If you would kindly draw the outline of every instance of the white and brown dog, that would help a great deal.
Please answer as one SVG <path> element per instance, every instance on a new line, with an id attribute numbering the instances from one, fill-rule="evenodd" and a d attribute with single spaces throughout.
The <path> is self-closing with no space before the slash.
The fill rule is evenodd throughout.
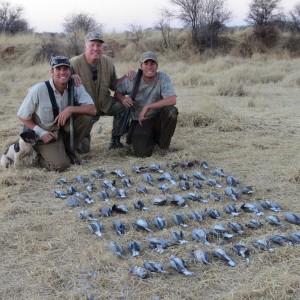
<path id="1" fill-rule="evenodd" d="M 27 156 L 29 164 L 32 164 L 34 156 L 34 153 L 33 146 L 39 139 L 39 138 L 35 133 L 34 131 L 28 131 L 20 134 L 20 139 L 16 142 L 10 145 L 9 146 L 5 152 L 1 157 L 1 163 L 0 161 L 1 166 L 7 168 L 9 164 L 14 164 L 12 165 L 16 166 L 20 160 L 21 159 Z"/>

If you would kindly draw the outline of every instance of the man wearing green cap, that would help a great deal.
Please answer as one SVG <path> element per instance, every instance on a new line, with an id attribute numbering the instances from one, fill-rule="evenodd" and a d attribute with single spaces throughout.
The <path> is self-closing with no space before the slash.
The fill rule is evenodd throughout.
<path id="1" fill-rule="evenodd" d="M 97 108 L 97 115 L 93 118 L 82 142 L 78 149 L 81 153 L 88 153 L 90 149 L 91 131 L 94 124 L 98 121 L 100 117 L 105 115 L 114 117 L 113 121 L 112 138 L 109 147 L 111 149 L 124 147 L 120 141 L 120 122 L 122 121 L 124 113 L 124 106 L 111 96 L 111 89 L 113 92 L 118 81 L 115 68 L 111 58 L 103 54 L 104 52 L 104 41 L 100 32 L 92 31 L 87 34 L 85 38 L 85 50 L 83 54 L 73 57 L 70 61 L 74 73 L 80 76 L 80 78 L 85 88 L 92 98 Z M 131 78 L 135 75 L 128 73 Z M 121 79 L 122 81 L 125 77 L 124 75 Z"/>
<path id="2" fill-rule="evenodd" d="M 127 108 L 131 107 L 131 125 L 128 134 L 127 141 L 132 144 L 134 154 L 139 157 L 146 157 L 151 156 L 156 143 L 160 148 L 163 155 L 171 152 L 170 145 L 171 139 L 175 131 L 177 120 L 178 110 L 175 106 L 176 102 L 176 93 L 169 76 L 165 73 L 158 70 L 158 60 L 156 54 L 150 51 L 148 51 L 142 54 L 140 61 L 140 67 L 142 71 L 142 75 L 134 102 L 128 95 L 132 95 L 133 85 L 133 81 L 129 80 L 126 77 L 118 86 L 115 93 L 115 98 L 121 102 Z"/>

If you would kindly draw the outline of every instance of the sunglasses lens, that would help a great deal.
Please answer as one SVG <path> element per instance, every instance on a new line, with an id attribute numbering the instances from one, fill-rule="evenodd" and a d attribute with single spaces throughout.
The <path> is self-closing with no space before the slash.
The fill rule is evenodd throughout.
<path id="1" fill-rule="evenodd" d="M 92 76 L 92 78 L 95 82 L 97 79 L 97 73 L 98 73 L 97 69 L 93 67 L 92 69 L 91 67 Z"/>

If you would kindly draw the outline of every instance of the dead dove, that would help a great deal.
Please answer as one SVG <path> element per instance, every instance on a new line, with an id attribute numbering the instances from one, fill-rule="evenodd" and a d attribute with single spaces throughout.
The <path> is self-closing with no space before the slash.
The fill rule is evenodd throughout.
<path id="1" fill-rule="evenodd" d="M 252 186 L 249 186 L 242 188 L 242 194 L 248 195 L 252 195 L 254 192 L 254 190 Z"/>
<path id="2" fill-rule="evenodd" d="M 245 212 L 254 213 L 258 215 L 262 216 L 265 214 L 262 211 L 261 207 L 258 204 L 254 203 L 246 203 L 241 205 L 241 210 L 242 208 Z"/>
<path id="3" fill-rule="evenodd" d="M 68 207 L 81 207 L 82 205 L 80 201 L 80 200 L 75 197 L 70 197 L 65 201 L 65 205 Z"/>
<path id="4" fill-rule="evenodd" d="M 141 243 L 136 241 L 132 241 L 134 242 L 128 242 L 128 249 L 130 250 L 132 258 L 133 257 L 135 257 L 140 255 L 141 247 Z"/>
<path id="5" fill-rule="evenodd" d="M 183 174 L 179 174 L 178 176 L 180 180 L 189 181 L 190 179 L 190 175 L 186 173 L 181 173 Z"/>
<path id="6" fill-rule="evenodd" d="M 101 223 L 97 221 L 94 221 L 90 223 L 89 222 L 88 227 L 89 229 L 91 233 L 92 233 L 99 237 L 102 237 L 102 231 L 103 227 L 102 223 Z"/>
<path id="7" fill-rule="evenodd" d="M 242 235 L 244 233 L 244 229 L 243 225 L 238 222 L 230 222 L 229 221 L 228 226 L 233 232 L 240 234 L 238 235 Z"/>
<path id="8" fill-rule="evenodd" d="M 92 191 L 96 190 L 96 185 L 95 184 L 91 182 L 87 182 L 85 185 L 85 187 L 88 192 L 92 192 Z"/>
<path id="9" fill-rule="evenodd" d="M 86 210 L 80 210 L 78 213 L 78 218 L 84 220 L 94 221 L 98 221 L 98 219 L 96 218 L 94 218 L 92 213 Z"/>
<path id="10" fill-rule="evenodd" d="M 118 220 L 114 220 L 113 224 L 114 226 L 115 232 L 119 235 L 124 235 L 125 233 L 125 226 L 122 222 Z"/>
<path id="11" fill-rule="evenodd" d="M 137 219 L 134 223 L 135 224 L 133 224 L 136 229 L 141 229 L 149 232 L 153 231 L 149 228 L 149 225 L 147 221 L 141 218 Z"/>
<path id="12" fill-rule="evenodd" d="M 81 175 L 77 175 L 75 178 L 76 181 L 81 184 L 84 184 L 88 182 L 88 178 L 85 177 Z"/>
<path id="13" fill-rule="evenodd" d="M 169 172 L 165 172 L 160 176 L 159 176 L 158 180 L 162 181 L 163 180 L 168 180 L 172 185 L 176 185 L 177 184 L 175 179 L 173 175 Z"/>
<path id="14" fill-rule="evenodd" d="M 165 249 L 171 246 L 176 245 L 179 243 L 177 242 L 173 242 L 166 239 L 160 238 L 156 238 L 151 236 L 147 236 L 147 240 L 149 248 L 154 250 L 155 252 L 160 253 L 160 254 L 164 252 Z"/>
<path id="15" fill-rule="evenodd" d="M 103 182 L 102 180 L 102 185 L 103 187 L 108 189 L 114 192 L 116 189 L 115 184 L 115 180 L 104 180 Z"/>
<path id="16" fill-rule="evenodd" d="M 234 204 L 230 204 L 225 206 L 224 205 L 224 209 L 227 214 L 231 214 L 233 216 L 238 216 L 240 214 Z"/>
<path id="17" fill-rule="evenodd" d="M 144 181 L 150 185 L 153 186 L 154 184 L 154 180 L 151 174 L 152 173 L 144 173 L 143 176 Z"/>
<path id="18" fill-rule="evenodd" d="M 257 229 L 263 226 L 263 223 L 262 222 L 258 220 L 253 219 L 251 220 L 247 223 L 246 222 L 245 226 L 251 229 Z"/>
<path id="19" fill-rule="evenodd" d="M 182 258 L 176 257 L 173 255 L 171 255 L 170 258 L 170 264 L 172 268 L 178 272 L 183 274 L 187 276 L 191 276 L 195 274 L 194 273 L 188 270 L 187 267 L 186 263 Z"/>
<path id="20" fill-rule="evenodd" d="M 128 209 L 126 205 L 122 204 L 115 204 L 112 206 L 112 210 L 118 213 L 128 213 L 129 210 Z"/>
<path id="21" fill-rule="evenodd" d="M 104 201 L 110 201 L 110 198 L 108 192 L 105 190 L 100 191 L 102 192 L 97 192 L 96 195 Z"/>
<path id="22" fill-rule="evenodd" d="M 104 217 L 110 217 L 112 214 L 112 208 L 109 206 L 104 206 L 100 208 L 100 215 Z"/>
<path id="23" fill-rule="evenodd" d="M 89 196 L 86 192 L 76 192 L 75 195 L 77 197 L 84 200 L 87 204 L 90 204 L 95 202 L 95 200 Z"/>
<path id="24" fill-rule="evenodd" d="M 104 175 L 104 170 L 98 169 L 96 169 L 91 172 L 91 176 L 97 179 L 99 179 L 103 177 Z"/>
<path id="25" fill-rule="evenodd" d="M 68 183 L 68 179 L 66 178 L 60 178 L 56 180 L 56 183 L 62 185 L 67 184 Z"/>
<path id="26" fill-rule="evenodd" d="M 149 270 L 151 272 L 163 274 L 169 274 L 168 272 L 164 270 L 163 265 L 161 262 L 156 262 L 148 260 L 144 262 L 144 265 L 145 269 Z"/>
<path id="27" fill-rule="evenodd" d="M 284 215 L 285 220 L 289 222 L 290 223 L 297 225 L 300 225 L 300 216 L 294 213 L 290 212 L 286 212 Z"/>
<path id="28" fill-rule="evenodd" d="M 211 171 L 211 174 L 215 176 L 223 177 L 227 177 L 226 176 L 221 168 L 220 169 L 219 167 Z"/>
<path id="29" fill-rule="evenodd" d="M 165 183 L 160 183 L 159 185 L 158 183 L 158 188 L 165 194 L 169 192 L 169 186 Z"/>
<path id="30" fill-rule="evenodd" d="M 226 227 L 224 225 L 220 224 L 215 224 L 209 232 L 209 234 L 217 238 L 217 239 L 224 238 L 229 239 L 233 237 L 233 234 L 228 233 Z"/>
<path id="31" fill-rule="evenodd" d="M 207 210 L 207 216 L 208 214 L 211 218 L 216 219 L 220 219 L 221 217 L 221 212 L 220 214 L 219 210 L 215 209 L 211 209 Z"/>
<path id="32" fill-rule="evenodd" d="M 113 241 L 108 244 L 108 249 L 114 254 L 119 257 L 123 257 L 124 255 L 124 250 L 122 246 Z"/>
<path id="33" fill-rule="evenodd" d="M 264 251 L 273 252 L 274 252 L 274 249 L 270 247 L 269 241 L 263 239 L 260 239 L 251 241 L 250 242 L 254 247 Z"/>
<path id="34" fill-rule="evenodd" d="M 220 259 L 225 261 L 228 265 L 234 267 L 236 264 L 227 254 L 222 248 L 218 248 L 216 249 L 211 253 L 214 255 L 214 256 Z"/>
<path id="35" fill-rule="evenodd" d="M 142 194 L 147 194 L 148 192 L 147 188 L 142 184 L 139 184 L 136 189 L 137 193 Z"/>
<path id="36" fill-rule="evenodd" d="M 226 178 L 226 183 L 231 186 L 236 187 L 240 184 L 239 181 L 232 176 L 230 175 L 229 174 Z"/>
<path id="37" fill-rule="evenodd" d="M 149 208 L 145 206 L 145 204 L 140 200 L 136 200 L 138 201 L 134 202 L 133 207 L 134 205 L 134 209 L 142 211 L 143 210 L 149 210 Z"/>
<path id="38" fill-rule="evenodd" d="M 195 221 L 200 222 L 202 222 L 204 219 L 205 213 L 206 215 L 206 210 L 203 210 L 198 212 L 194 211 L 189 211 L 188 213 L 189 217 Z"/>
<path id="39" fill-rule="evenodd" d="M 269 237 L 269 240 L 275 244 L 279 245 L 280 246 L 284 246 L 288 244 L 289 245 L 291 244 L 290 240 L 286 237 L 282 235 L 276 234 L 274 234 Z"/>
<path id="40" fill-rule="evenodd" d="M 199 249 L 191 249 L 190 252 L 189 251 L 191 257 L 197 261 L 205 265 L 211 264 L 210 263 L 207 252 L 203 250 Z"/>
<path id="41" fill-rule="evenodd" d="M 145 279 L 149 277 L 149 275 L 146 269 L 143 268 L 139 266 L 135 265 L 134 265 L 130 267 L 129 272 L 143 279 Z"/>
<path id="42" fill-rule="evenodd" d="M 150 164 L 149 163 L 148 169 L 149 167 L 149 170 L 160 173 L 163 173 L 164 172 L 158 164 L 154 163 Z"/>
<path id="43" fill-rule="evenodd" d="M 208 197 L 218 202 L 219 201 L 221 200 L 221 195 L 218 194 L 214 192 L 209 192 L 207 195 Z"/>
<path id="44" fill-rule="evenodd" d="M 194 201 L 201 202 L 208 202 L 206 201 L 205 201 L 201 195 L 197 193 L 189 192 L 187 196 L 187 199 Z"/>
<path id="45" fill-rule="evenodd" d="M 128 178 L 122 178 L 121 180 L 121 184 L 122 183 L 124 187 L 131 187 L 132 185 L 132 183 L 130 179 Z"/>
<path id="46" fill-rule="evenodd" d="M 277 226 L 287 226 L 287 225 L 281 222 L 279 217 L 275 215 L 269 215 L 271 216 L 267 216 L 265 219 L 269 224 Z"/>
<path id="47" fill-rule="evenodd" d="M 193 187 L 197 188 L 198 189 L 202 189 L 203 186 L 202 185 L 200 181 L 198 180 L 194 180 L 193 183 Z"/>
<path id="48" fill-rule="evenodd" d="M 53 193 L 56 198 L 65 199 L 68 195 L 68 193 L 60 190 L 54 190 Z"/>
<path id="49" fill-rule="evenodd" d="M 191 233 L 192 235 L 193 240 L 198 241 L 196 242 L 201 242 L 206 245 L 210 245 L 209 241 L 208 243 L 208 238 L 207 233 L 204 229 L 198 228 L 194 228 Z"/>
<path id="50" fill-rule="evenodd" d="M 289 239 L 292 243 L 293 244 L 300 244 L 300 232 L 292 232 L 294 233 L 290 233 L 288 237 Z"/>
<path id="51" fill-rule="evenodd" d="M 238 192 L 231 186 L 227 186 L 225 189 L 225 195 L 229 197 L 231 199 L 235 201 L 237 201 L 238 197 Z"/>
<path id="52" fill-rule="evenodd" d="M 185 222 L 183 214 L 179 213 L 174 213 L 172 216 L 172 218 L 175 224 L 183 227 L 187 227 L 188 226 Z"/>
<path id="53" fill-rule="evenodd" d="M 125 190 L 123 189 L 116 189 L 116 193 L 118 198 L 120 199 L 124 199 L 127 198 L 127 195 Z"/>
<path id="54" fill-rule="evenodd" d="M 190 189 L 190 185 L 188 181 L 186 180 L 180 180 L 178 184 L 178 186 L 181 190 L 185 191 Z"/>
<path id="55" fill-rule="evenodd" d="M 250 259 L 250 251 L 246 245 L 242 243 L 240 243 L 232 245 L 232 249 L 235 253 L 244 258 L 245 258 L 247 263 L 249 263 Z"/>
<path id="56" fill-rule="evenodd" d="M 179 194 L 175 194 L 173 195 L 172 196 L 171 203 L 177 206 L 182 207 L 187 206 L 187 204 L 184 198 Z"/>
<path id="57" fill-rule="evenodd" d="M 218 182 L 215 178 L 211 178 L 209 179 L 208 179 L 205 181 L 206 185 L 210 186 L 211 187 L 222 188 L 222 186 L 219 181 Z"/>
<path id="58" fill-rule="evenodd" d="M 166 227 L 166 221 L 164 217 L 154 217 L 153 220 L 154 225 L 159 229 L 162 230 Z"/>
<path id="59" fill-rule="evenodd" d="M 266 199 L 264 201 L 263 199 L 260 203 L 263 208 L 266 209 L 276 212 L 277 212 L 281 211 L 281 207 L 278 203 L 272 202 Z"/>
<path id="60" fill-rule="evenodd" d="M 197 171 L 193 173 L 193 175 L 196 179 L 200 180 L 205 181 L 207 180 L 205 175 L 200 171 Z"/>
<path id="61" fill-rule="evenodd" d="M 152 200 L 151 198 L 151 203 L 154 205 L 162 206 L 166 204 L 167 202 L 167 198 L 153 198 Z"/>
<path id="62" fill-rule="evenodd" d="M 119 177 L 125 177 L 125 175 L 124 171 L 123 171 L 119 169 L 116 169 L 112 171 L 111 174 L 117 175 Z"/>
<path id="63" fill-rule="evenodd" d="M 78 193 L 77 187 L 73 185 L 69 186 L 67 189 L 67 193 L 70 195 L 74 195 L 77 191 Z"/>
<path id="64" fill-rule="evenodd" d="M 171 233 L 171 237 L 172 237 L 174 241 L 178 242 L 180 244 L 184 244 L 188 242 L 188 241 L 184 239 L 183 232 L 181 231 L 172 231 Z"/>
<path id="65" fill-rule="evenodd" d="M 206 161 L 202 161 L 201 163 L 200 161 L 200 166 L 205 169 L 209 169 L 209 165 Z"/>

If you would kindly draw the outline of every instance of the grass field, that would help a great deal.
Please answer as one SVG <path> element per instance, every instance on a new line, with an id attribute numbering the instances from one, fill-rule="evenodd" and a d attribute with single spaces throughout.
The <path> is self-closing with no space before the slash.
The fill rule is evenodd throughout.
<path id="1" fill-rule="evenodd" d="M 299 198 L 300 178 L 299 158 L 300 138 L 299 100 L 300 84 L 300 59 L 292 59 L 258 55 L 248 59 L 229 57 L 219 57 L 202 63 L 196 62 L 190 64 L 161 57 L 159 68 L 167 72 L 173 80 L 178 96 L 179 120 L 171 145 L 177 151 L 163 158 L 157 150 L 150 158 L 141 159 L 134 157 L 128 148 L 111 151 L 107 150 L 112 123 L 111 117 L 102 117 L 93 129 L 91 153 L 82 156 L 86 164 L 73 167 L 61 174 L 23 165 L 16 168 L 1 169 L 0 178 L 1 265 L 0 272 L 0 299 L 165 299 L 277 299 L 300 299 L 299 245 L 281 247 L 272 243 L 273 253 L 256 249 L 250 242 L 259 239 L 266 239 L 273 234 L 287 235 L 293 232 L 299 232 L 299 226 L 288 223 L 284 218 L 284 213 L 288 211 L 300 214 Z M 47 80 L 50 75 L 49 64 L 32 65 L 3 61 L 0 76 L 0 145 L 3 153 L 8 142 L 17 138 L 22 126 L 15 115 L 28 87 L 39 81 Z M 97 190 L 89 194 L 96 200 L 94 204 L 87 204 L 82 200 L 83 208 L 93 213 L 103 224 L 103 234 L 102 239 L 90 233 L 87 221 L 78 218 L 78 213 L 82 208 L 70 208 L 65 205 L 65 200 L 54 197 L 53 190 L 65 190 L 74 183 L 80 191 L 85 191 L 85 187 L 74 180 L 77 175 L 85 176 L 96 184 Z M 147 170 L 154 177 L 154 187 L 145 183 L 141 174 L 132 173 L 132 165 L 147 167 L 150 163 L 157 163 L 164 171 L 173 173 L 177 183 L 182 172 L 190 175 L 190 190 L 186 191 L 170 184 L 169 195 L 165 195 L 157 188 L 159 173 Z M 241 223 L 245 228 L 244 233 L 240 235 L 229 230 L 234 235 L 232 239 L 212 239 L 208 247 L 191 239 L 192 228 L 202 228 L 209 232 L 215 224 L 227 224 L 235 221 Z M 149 249 L 147 243 L 148 232 L 134 229 L 132 225 L 138 217 L 146 219 L 152 230 L 151 236 L 171 240 L 171 232 L 181 229 L 188 243 L 169 247 L 161 254 Z M 117 169 L 123 170 L 134 186 L 126 188 L 127 198 L 121 201 L 111 192 L 111 200 L 105 204 L 95 193 L 104 190 L 103 180 L 116 180 L 116 188 L 122 188 L 121 179 L 110 172 Z M 240 181 L 240 188 L 253 185 L 254 195 L 239 194 L 237 203 L 223 194 L 226 184 L 225 178 L 213 175 L 211 171 L 218 167 Z M 161 261 L 169 275 L 150 273 L 148 279 L 141 279 L 128 271 L 134 264 L 142 267 L 145 260 Z M 264 199 L 279 203 L 283 209 L 280 213 L 264 210 L 264 217 L 244 212 L 239 207 L 244 203 L 252 202 L 259 203 Z M 215 178 L 222 184 L 221 188 L 211 187 L 204 183 L 201 190 L 192 186 L 193 173 L 200 170 L 209 178 Z M 171 204 L 171 196 L 175 194 L 186 196 L 189 192 L 199 193 L 208 203 L 187 200 L 188 207 L 178 207 Z M 216 220 L 206 215 L 202 222 L 196 222 L 186 216 L 189 210 L 218 209 L 221 213 L 221 219 Z M 121 204 L 128 205 L 129 213 L 122 215 L 115 213 L 109 218 L 99 217 L 99 209 L 105 205 Z M 171 268 L 169 261 L 170 254 L 183 258 L 194 275 L 187 277 Z M 211 264 L 205 266 L 189 257 L 190 249 L 202 249 L 208 252 Z M 232 251 L 231 246 L 243 241 L 250 250 L 251 258 L 249 263 Z M 232 268 L 211 254 L 218 247 L 223 248 L 237 264 Z M 132 259 L 127 248 L 127 242 L 135 240 L 142 242 L 141 255 Z M 118 258 L 106 247 L 113 240 L 125 248 L 125 258 Z M 171 220 L 174 212 L 184 214 L 188 226 L 182 229 Z M 153 226 L 152 219 L 156 216 L 165 216 L 168 226 L 162 231 Z M 115 63 L 119 75 L 138 65 L 134 62 L 124 64 L 116 59 Z M 113 220 L 119 220 L 126 225 L 126 234 L 118 237 L 113 228 Z M 238 217 L 226 214 L 223 207 L 227 204 L 235 204 L 240 211 Z M 273 226 L 264 219 L 270 215 L 277 215 L 286 226 Z M 252 230 L 244 226 L 251 219 L 258 219 L 264 223 L 260 229 Z M 166 206 L 156 206 L 151 203 L 152 198 L 169 196 Z M 145 211 L 133 210 L 133 203 L 141 199 L 149 209 Z M 104 169 L 104 178 L 94 179 L 90 173 L 97 168 Z M 135 188 L 141 183 L 147 186 L 148 194 L 138 194 Z M 208 196 L 211 191 L 221 195 L 221 201 L 216 201 Z M 185 161 L 197 161 L 191 168 L 179 166 Z M 206 161 L 211 167 L 207 170 L 201 168 L 199 161 Z M 67 185 L 59 185 L 55 182 L 61 178 L 68 178 Z M 167 162 L 178 162 L 178 166 L 171 170 Z"/>

